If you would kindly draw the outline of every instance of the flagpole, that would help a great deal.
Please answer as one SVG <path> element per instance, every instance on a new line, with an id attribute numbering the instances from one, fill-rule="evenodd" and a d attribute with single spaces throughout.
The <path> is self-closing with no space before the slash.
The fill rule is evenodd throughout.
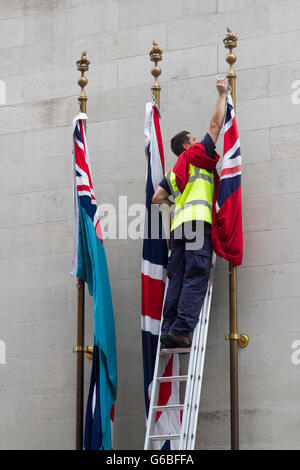
<path id="1" fill-rule="evenodd" d="M 231 450 L 239 450 L 239 408 L 238 385 L 238 346 L 242 347 L 246 347 L 248 343 L 248 336 L 244 334 L 238 334 L 237 319 L 237 267 L 229 263 L 229 329 L 230 333 L 226 336 L 226 340 L 230 340 L 230 393 L 231 415 Z M 230 67 L 227 76 L 229 84 L 231 88 L 231 92 L 234 109 L 236 109 L 236 74 L 233 66 L 237 59 L 235 55 L 232 51 L 237 45 L 238 37 L 233 34 L 229 27 L 227 27 L 227 34 L 223 41 L 226 48 L 230 50 L 226 60 Z"/>
<path id="2" fill-rule="evenodd" d="M 84 399 L 84 352 L 86 348 L 84 346 L 85 320 L 85 284 L 84 280 L 77 278 L 77 347 L 73 349 L 77 354 L 77 382 L 76 405 L 76 450 L 83 450 L 83 425 L 84 417 L 83 419 Z M 90 62 L 86 57 L 86 52 L 83 52 L 80 59 L 76 62 L 77 66 L 77 70 L 81 72 L 81 76 L 78 80 L 78 84 L 81 88 L 81 92 L 78 98 L 80 106 L 80 110 L 82 113 L 86 113 L 86 107 L 87 97 L 85 91 L 85 87 L 88 83 L 88 79 L 84 75 L 88 70 Z M 85 130 L 86 132 L 86 120 L 83 120 Z"/>
<path id="3" fill-rule="evenodd" d="M 154 62 L 154 66 L 151 71 L 152 75 L 153 75 L 155 80 L 153 85 L 151 89 L 153 94 L 155 98 L 155 102 L 160 110 L 160 96 L 161 88 L 158 79 L 161 73 L 161 69 L 158 64 L 158 62 L 162 60 L 162 55 L 163 51 L 158 46 L 157 42 L 153 41 L 153 47 L 149 54 L 150 56 L 150 60 Z"/>

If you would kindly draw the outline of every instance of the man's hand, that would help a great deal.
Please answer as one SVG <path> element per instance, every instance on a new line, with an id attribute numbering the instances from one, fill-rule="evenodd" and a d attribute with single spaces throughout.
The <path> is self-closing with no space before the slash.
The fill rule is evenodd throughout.
<path id="1" fill-rule="evenodd" d="M 217 81 L 216 87 L 218 91 L 219 96 L 218 97 L 217 104 L 214 112 L 211 118 L 208 132 L 212 139 L 215 145 L 217 141 L 222 127 L 225 114 L 225 106 L 228 88 L 227 79 L 222 78 L 218 78 Z"/>
<path id="2" fill-rule="evenodd" d="M 220 96 L 225 95 L 227 95 L 228 85 L 227 83 L 227 79 L 222 78 L 218 78 L 217 80 L 216 87 Z"/>
<path id="3" fill-rule="evenodd" d="M 152 204 L 160 204 L 158 205 L 166 204 L 170 206 L 174 203 L 172 202 L 168 199 L 170 195 L 169 194 L 165 189 L 158 185 L 158 186 L 153 196 L 152 200 Z"/>

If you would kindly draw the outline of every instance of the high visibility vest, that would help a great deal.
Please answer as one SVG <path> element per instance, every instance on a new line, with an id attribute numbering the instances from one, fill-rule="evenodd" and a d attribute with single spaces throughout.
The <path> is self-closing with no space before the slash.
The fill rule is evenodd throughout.
<path id="1" fill-rule="evenodd" d="M 189 167 L 189 180 L 182 194 L 176 184 L 176 177 L 173 171 L 171 170 L 165 174 L 167 180 L 173 196 L 175 204 L 175 208 L 171 227 L 171 231 L 175 230 L 182 223 L 194 220 L 202 220 L 212 224 L 212 210 L 214 187 L 214 176 L 212 171 L 208 171 L 190 164 Z"/>

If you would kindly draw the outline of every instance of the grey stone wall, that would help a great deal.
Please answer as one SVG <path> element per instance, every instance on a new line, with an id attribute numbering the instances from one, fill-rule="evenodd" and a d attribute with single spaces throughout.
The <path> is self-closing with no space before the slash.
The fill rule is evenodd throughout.
<path id="1" fill-rule="evenodd" d="M 71 122 L 77 111 L 78 75 L 75 63 L 85 49 L 91 62 L 88 88 L 88 139 L 97 203 L 113 203 L 118 208 L 118 196 L 128 195 L 128 204 L 144 201 L 145 160 L 143 131 L 145 104 L 151 97 L 152 76 L 148 53 L 154 38 L 164 50 L 162 65 L 161 123 L 168 167 L 175 163 L 168 146 L 174 132 L 186 128 L 200 138 L 206 131 L 216 101 L 215 74 L 226 74 L 225 50 L 222 41 L 228 24 L 239 37 L 237 53 L 237 114 L 243 161 L 243 210 L 245 253 L 243 266 L 238 269 L 239 331 L 250 334 L 249 346 L 240 352 L 240 442 L 243 449 L 300 449 L 299 398 L 300 366 L 292 361 L 293 343 L 300 338 L 299 313 L 300 302 L 299 293 L 300 253 L 299 246 L 300 106 L 292 102 L 292 83 L 300 79 L 300 3 L 295 0 L 0 0 L 0 78 L 6 85 L 6 104 L 0 105 L 1 175 L 0 214 L 0 286 L 1 295 L 0 340 L 6 343 L 6 365 L 0 365 L 0 449 L 73 449 L 75 439 L 75 405 L 76 357 L 71 353 L 76 340 L 76 287 L 69 275 L 73 241 L 71 154 Z M 116 323 L 119 387 L 115 424 L 115 449 L 142 449 L 145 428 L 140 327 L 140 284 L 141 240 L 106 240 Z M 198 449 L 225 449 L 230 447 L 229 416 L 229 349 L 224 337 L 228 330 L 228 266 L 223 260 L 218 260 L 209 333 L 197 444 Z M 87 343 L 92 344 L 91 299 L 87 298 Z M 86 359 L 86 390 L 89 382 L 90 363 Z M 217 149 L 222 152 L 221 137 Z"/>

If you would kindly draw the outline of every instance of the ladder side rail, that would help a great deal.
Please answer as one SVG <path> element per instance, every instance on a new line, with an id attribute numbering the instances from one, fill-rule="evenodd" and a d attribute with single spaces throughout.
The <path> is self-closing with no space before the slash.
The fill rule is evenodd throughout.
<path id="1" fill-rule="evenodd" d="M 195 372 L 195 380 L 192 399 L 191 400 L 190 409 L 191 407 L 191 417 L 188 430 L 187 429 L 187 434 L 186 445 L 185 449 L 190 449 L 190 443 L 193 439 L 193 435 L 194 423 L 197 423 L 199 410 L 199 405 L 197 402 L 197 398 L 199 389 L 201 390 L 202 383 L 200 374 L 202 359 L 205 352 L 203 348 L 204 343 L 205 327 L 205 319 L 201 326 L 201 334 L 199 340 L 199 351 L 197 361 L 197 366 Z M 204 311 L 208 310 L 206 305 Z"/>
<path id="2" fill-rule="evenodd" d="M 193 364 L 193 379 L 191 382 L 191 386 L 189 392 L 189 396 L 185 397 L 188 404 L 188 413 L 185 425 L 182 443 L 182 450 L 185 450 L 188 442 L 191 424 L 193 420 L 193 396 L 194 396 L 197 377 L 197 371 L 199 359 L 201 352 L 201 336 L 203 328 L 203 321 L 205 306 L 205 300 L 204 304 L 201 310 L 199 321 L 197 325 L 197 333 L 195 337 L 195 354 Z"/>
<path id="3" fill-rule="evenodd" d="M 157 373 L 159 364 L 160 346 L 160 340 L 158 339 L 156 358 L 154 371 L 152 383 L 151 396 L 148 414 L 147 425 L 147 427 L 145 439 L 144 450 L 149 450 L 150 441 L 149 437 L 151 433 L 154 422 L 155 413 L 153 409 L 154 405 L 157 401 L 158 395 L 159 385 L 155 377 L 157 377 Z"/>
<path id="4" fill-rule="evenodd" d="M 200 405 L 204 367 L 206 350 L 208 333 L 210 314 L 211 309 L 212 293 L 213 288 L 215 271 L 216 259 L 216 255 L 217 254 L 213 253 L 212 259 L 212 263 L 211 274 L 207 294 L 207 306 L 206 313 L 201 341 L 202 342 L 201 347 L 202 354 L 201 354 L 199 363 L 199 367 L 197 371 L 197 376 L 199 380 L 197 380 L 195 393 L 193 407 L 194 413 L 192 413 L 193 417 L 192 427 L 191 427 L 188 438 L 187 449 L 192 450 L 195 448 L 195 444 L 196 436 Z"/>
<path id="5" fill-rule="evenodd" d="M 192 385 L 190 382 L 185 399 L 185 403 L 189 405 L 185 410 L 183 426 L 181 435 L 180 448 L 182 450 L 186 449 L 187 442 L 191 433 L 190 430 L 194 428 L 193 422 L 195 419 L 194 409 L 192 396 L 197 395 L 197 383 L 199 375 L 195 368 L 197 368 L 201 358 L 203 346 L 203 338 L 205 321 L 210 310 L 209 294 L 212 289 L 216 255 L 213 253 L 211 265 L 211 272 L 208 287 L 200 314 L 199 321 L 194 332 L 192 349 L 194 345 L 194 339 L 197 346 L 193 364 L 193 375 L 194 379 Z"/>
<path id="6" fill-rule="evenodd" d="M 161 346 L 160 340 L 161 334 L 161 328 L 163 317 L 163 308 L 162 306 L 161 322 L 159 331 L 157 347 L 155 365 L 153 375 L 152 383 L 151 396 L 148 414 L 146 434 L 145 439 L 144 446 L 144 450 L 149 450 L 150 440 L 149 438 L 151 433 L 152 428 L 155 414 L 153 408 L 154 404 L 157 400 L 158 391 L 160 384 L 158 384 L 157 379 L 159 363 Z M 166 281 L 164 294 L 163 305 L 164 306 L 165 299 L 168 286 L 168 278 L 167 276 Z"/>
<path id="7" fill-rule="evenodd" d="M 184 450 L 185 446 L 186 436 L 190 418 L 190 404 L 193 387 L 193 383 L 195 378 L 196 358 L 198 350 L 198 346 L 200 330 L 200 318 L 199 320 L 193 334 L 188 370 L 188 377 L 186 385 L 185 395 L 183 416 L 182 421 L 181 435 L 179 447 L 180 450 Z"/>

